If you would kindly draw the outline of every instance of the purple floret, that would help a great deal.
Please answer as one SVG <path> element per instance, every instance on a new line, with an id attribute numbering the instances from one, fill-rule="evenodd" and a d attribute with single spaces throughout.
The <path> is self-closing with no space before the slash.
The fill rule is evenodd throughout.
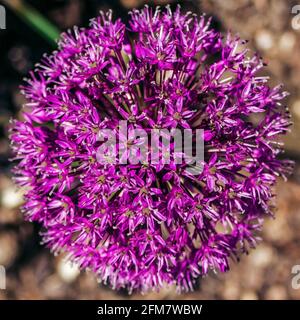
<path id="1" fill-rule="evenodd" d="M 292 162 L 278 159 L 283 147 L 277 137 L 287 132 L 291 123 L 288 109 L 280 102 L 288 94 L 279 86 L 272 88 L 267 84 L 267 78 L 257 74 L 264 65 L 259 56 L 250 54 L 243 41 L 229 34 L 224 36 L 210 27 L 210 21 L 203 16 L 198 18 L 192 13 L 183 14 L 179 7 L 173 13 L 168 6 L 163 10 L 147 8 L 131 11 L 128 27 L 119 19 L 113 21 L 111 11 L 92 20 L 89 28 L 76 28 L 61 35 L 58 45 L 58 50 L 45 57 L 32 73 L 22 91 L 28 101 L 23 110 L 23 120 L 12 122 L 10 135 L 17 165 L 15 169 L 15 181 L 26 190 L 24 210 L 26 220 L 39 222 L 43 228 L 43 242 L 56 253 L 64 252 L 82 268 L 94 271 L 101 282 L 109 284 L 112 288 L 145 291 L 171 284 L 184 291 L 192 290 L 196 281 L 211 270 L 224 272 L 229 269 L 229 258 L 236 258 L 256 246 L 264 217 L 272 214 L 273 188 L 279 176 L 285 177 L 291 172 Z M 145 164 L 101 163 L 97 162 L 98 134 L 100 129 L 115 130 L 120 120 L 127 120 L 129 129 L 204 129 L 205 162 L 201 173 L 193 176 L 184 170 L 184 164 Z"/>

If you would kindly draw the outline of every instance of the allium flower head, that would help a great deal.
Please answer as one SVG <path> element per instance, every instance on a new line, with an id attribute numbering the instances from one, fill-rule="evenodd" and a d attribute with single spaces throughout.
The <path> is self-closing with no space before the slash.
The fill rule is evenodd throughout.
<path id="1" fill-rule="evenodd" d="M 45 57 L 31 74 L 22 90 L 28 102 L 24 107 L 22 121 L 13 120 L 11 127 L 11 138 L 15 159 L 20 161 L 15 169 L 16 181 L 26 188 L 24 211 L 26 219 L 39 222 L 43 227 L 43 240 L 55 253 L 66 252 L 81 268 L 93 270 L 102 282 L 110 284 L 113 288 L 145 291 L 159 288 L 166 284 L 175 284 L 180 290 L 192 290 L 197 279 L 205 275 L 211 270 L 225 272 L 229 267 L 229 258 L 236 258 L 256 245 L 263 218 L 271 214 L 273 190 L 277 177 L 288 175 L 292 162 L 277 159 L 282 149 L 277 137 L 287 132 L 290 125 L 288 109 L 279 102 L 288 94 L 279 86 L 272 88 L 267 84 L 267 77 L 257 75 L 264 64 L 259 56 L 250 54 L 240 39 L 229 34 L 224 37 L 218 32 L 210 28 L 210 22 L 203 16 L 198 18 L 192 13 L 183 14 L 179 7 L 173 13 L 168 6 L 164 9 L 145 9 L 131 11 L 128 27 L 119 19 L 113 21 L 111 11 L 91 20 L 90 28 L 76 28 L 61 35 L 58 45 L 58 50 Z M 96 159 L 100 143 L 98 137 L 99 131 L 104 129 L 117 130 L 120 119 L 128 122 L 128 129 L 204 129 L 204 157 L 203 170 L 197 175 L 189 174 L 185 169 L 186 164 L 142 163 L 101 163 Z"/>

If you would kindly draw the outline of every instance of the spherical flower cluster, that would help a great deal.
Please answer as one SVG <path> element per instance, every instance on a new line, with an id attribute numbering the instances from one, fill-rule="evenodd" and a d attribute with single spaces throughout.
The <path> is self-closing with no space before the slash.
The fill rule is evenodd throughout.
<path id="1" fill-rule="evenodd" d="M 285 177 L 291 170 L 291 162 L 278 159 L 282 149 L 278 136 L 287 132 L 290 125 L 289 111 L 279 102 L 288 94 L 279 86 L 272 88 L 267 84 L 267 78 L 257 74 L 264 64 L 259 56 L 250 54 L 242 40 L 229 34 L 225 36 L 210 28 L 210 22 L 203 16 L 198 18 L 192 13 L 183 14 L 178 6 L 177 10 L 145 8 L 131 11 L 128 27 L 119 19 L 113 21 L 111 11 L 92 20 L 89 28 L 76 28 L 61 35 L 58 50 L 45 57 L 31 74 L 22 90 L 28 102 L 24 107 L 22 121 L 12 120 L 10 135 L 17 165 L 15 169 L 15 180 L 26 189 L 24 209 L 26 220 L 39 222 L 42 226 L 43 242 L 56 253 L 64 252 L 83 269 L 93 270 L 101 281 L 116 289 L 147 291 L 171 284 L 182 290 L 192 290 L 198 278 L 205 275 L 211 270 L 223 272 L 229 270 L 229 258 L 237 258 L 256 245 L 263 218 L 272 213 L 273 187 L 278 176 Z M 196 129 L 204 129 L 204 157 L 203 170 L 197 175 L 191 175 L 184 169 L 187 164 L 101 163 L 97 162 L 98 132 L 102 129 L 117 130 L 119 120 L 127 120 L 129 128 Z"/>

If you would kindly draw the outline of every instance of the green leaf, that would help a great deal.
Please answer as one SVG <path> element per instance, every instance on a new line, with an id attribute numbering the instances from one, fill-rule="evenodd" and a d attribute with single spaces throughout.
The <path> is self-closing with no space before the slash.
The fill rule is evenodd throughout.
<path id="1" fill-rule="evenodd" d="M 33 7 L 20 0 L 1 0 L 23 20 L 34 29 L 42 36 L 52 44 L 54 45 L 59 37 L 60 33 L 59 29 L 55 26 L 52 23 Z"/>

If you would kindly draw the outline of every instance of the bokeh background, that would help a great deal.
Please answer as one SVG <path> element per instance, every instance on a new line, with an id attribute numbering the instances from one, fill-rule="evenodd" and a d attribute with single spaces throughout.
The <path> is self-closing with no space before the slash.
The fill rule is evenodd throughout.
<path id="1" fill-rule="evenodd" d="M 261 244 L 238 264 L 231 264 L 231 271 L 226 274 L 211 274 L 200 281 L 199 287 L 194 292 L 178 296 L 173 287 L 142 296 L 138 294 L 128 295 L 124 292 L 115 292 L 103 286 L 98 285 L 93 275 L 87 272 L 80 273 L 77 269 L 64 261 L 63 257 L 54 257 L 48 250 L 40 245 L 39 226 L 24 222 L 18 207 L 22 204 L 22 195 L 15 187 L 11 179 L 10 149 L 7 134 L 7 128 L 10 117 L 18 115 L 24 102 L 18 88 L 24 77 L 45 52 L 51 52 L 54 48 L 52 43 L 31 24 L 15 9 L 22 2 L 18 0 L 0 0 L 7 7 L 7 30 L 0 30 L 0 264 L 6 268 L 6 290 L 0 290 L 0 299 L 178 299 L 300 299 L 300 290 L 293 289 L 291 283 L 292 277 L 291 270 L 294 265 L 300 264 L 300 29 L 293 28 L 292 20 L 296 18 L 291 9 L 300 2 L 283 0 L 215 0 L 191 1 L 95 0 L 75 0 L 23 1 L 39 12 L 59 30 L 63 31 L 75 25 L 86 26 L 90 17 L 96 16 L 100 9 L 112 8 L 117 16 L 126 18 L 128 10 L 148 4 L 153 5 L 180 4 L 185 11 L 191 10 L 199 14 L 203 12 L 213 16 L 213 26 L 223 31 L 230 30 L 249 40 L 249 46 L 260 53 L 268 64 L 265 73 L 271 76 L 271 84 L 284 83 L 285 89 L 291 93 L 286 102 L 290 107 L 294 123 L 291 133 L 286 138 L 286 156 L 296 161 L 296 168 L 288 182 L 279 181 L 276 218 L 267 220 L 264 227 Z"/>

